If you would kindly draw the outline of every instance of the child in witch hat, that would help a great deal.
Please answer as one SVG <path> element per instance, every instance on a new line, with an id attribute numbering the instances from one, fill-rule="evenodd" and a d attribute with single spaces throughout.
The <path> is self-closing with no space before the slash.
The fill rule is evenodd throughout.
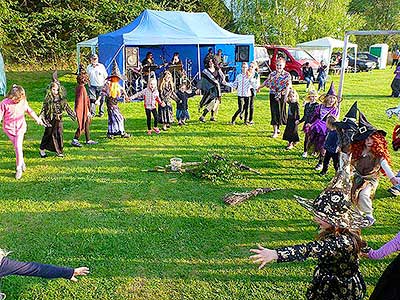
<path id="1" fill-rule="evenodd" d="M 319 159 L 318 163 L 315 168 L 315 170 L 321 171 L 324 164 L 322 164 L 325 152 L 323 147 L 328 131 L 326 124 L 326 120 L 329 115 L 331 115 L 337 119 L 339 112 L 337 108 L 338 100 L 337 96 L 335 91 L 333 82 L 332 81 L 329 91 L 325 94 L 320 97 L 322 103 L 316 109 L 310 123 L 305 126 L 305 132 L 307 136 L 308 141 L 307 148 L 307 152 L 315 152 L 319 153 Z"/>
<path id="2" fill-rule="evenodd" d="M 112 70 L 111 75 L 107 78 L 107 82 L 104 87 L 102 93 L 105 97 L 108 113 L 108 128 L 107 137 L 111 139 L 116 136 L 120 136 L 123 138 L 128 138 L 131 136 L 125 132 L 124 123 L 124 118 L 118 106 L 118 102 L 120 97 L 125 97 L 125 99 L 129 99 L 125 91 L 119 84 L 119 81 L 125 79 L 125 77 L 121 75 L 119 68 L 116 61 L 114 61 L 113 69 Z"/>
<path id="3" fill-rule="evenodd" d="M 349 148 L 352 155 L 352 164 L 354 167 L 354 174 L 352 188 L 352 199 L 360 212 L 364 215 L 370 226 L 375 222 L 373 215 L 372 199 L 378 185 L 381 172 L 387 176 L 393 185 L 400 184 L 400 179 L 396 177 L 390 167 L 390 157 L 386 140 L 385 141 L 386 131 L 379 130 L 370 124 L 364 114 L 360 112 L 358 130 L 354 136 L 354 141 Z"/>
<path id="4" fill-rule="evenodd" d="M 306 298 L 317 300 L 325 299 L 340 300 L 361 300 L 365 294 L 366 288 L 364 280 L 359 268 L 359 260 L 360 250 L 367 245 L 360 237 L 360 228 L 364 226 L 363 218 L 359 213 L 353 210 L 349 197 L 350 168 L 345 172 L 336 178 L 335 182 L 331 182 L 327 189 L 318 197 L 314 201 L 298 197 L 295 199 L 306 209 L 313 214 L 314 220 L 319 226 L 320 230 L 317 240 L 299 245 L 281 247 L 275 250 L 265 248 L 259 245 L 257 249 L 249 250 L 254 254 L 250 258 L 262 268 L 268 263 L 275 261 L 279 263 L 297 261 L 303 261 L 309 258 L 315 258 L 319 260 L 315 269 L 312 282 L 306 293 Z M 338 188 L 340 186 L 345 188 Z"/>

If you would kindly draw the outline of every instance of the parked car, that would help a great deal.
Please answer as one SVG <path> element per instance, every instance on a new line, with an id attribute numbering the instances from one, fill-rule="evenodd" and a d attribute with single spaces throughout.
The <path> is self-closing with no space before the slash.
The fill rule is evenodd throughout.
<path id="1" fill-rule="evenodd" d="M 271 69 L 269 65 L 270 63 L 270 57 L 269 57 L 267 49 L 264 47 L 257 46 L 255 47 L 254 48 L 254 59 L 257 63 L 259 67 L 259 70 L 260 76 L 264 77 L 268 75 L 271 71 Z"/>
<path id="2" fill-rule="evenodd" d="M 286 63 L 285 70 L 289 72 L 292 76 L 292 80 L 295 82 L 297 81 L 304 80 L 302 72 L 302 66 L 308 61 L 313 70 L 315 78 L 317 77 L 317 72 L 319 64 L 308 52 L 302 49 L 298 48 L 294 48 L 283 46 L 266 45 L 266 48 L 268 52 L 271 61 L 270 66 L 272 70 L 276 70 L 276 62 L 279 57 L 282 57 L 286 59 Z"/>
<path id="3" fill-rule="evenodd" d="M 357 59 L 367 60 L 375 62 L 376 66 L 375 68 L 378 68 L 379 66 L 379 62 L 378 57 L 368 52 L 358 52 L 357 55 Z"/>
<path id="4" fill-rule="evenodd" d="M 371 70 L 376 68 L 377 64 L 374 61 L 361 58 L 357 55 L 356 66 L 356 72 L 365 71 L 371 71 Z M 347 55 L 347 59 L 346 68 L 350 68 L 354 71 L 355 64 L 355 60 L 353 56 L 349 55 Z M 338 54 L 332 54 L 331 61 L 331 68 L 332 66 L 332 62 L 336 62 L 340 68 L 341 60 L 336 58 Z M 366 56 L 361 56 L 364 57 Z"/>

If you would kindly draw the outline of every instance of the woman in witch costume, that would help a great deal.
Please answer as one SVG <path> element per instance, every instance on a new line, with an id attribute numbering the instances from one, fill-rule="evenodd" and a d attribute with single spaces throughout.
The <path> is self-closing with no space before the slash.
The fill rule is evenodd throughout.
<path id="1" fill-rule="evenodd" d="M 107 82 L 104 87 L 102 92 L 105 97 L 108 111 L 108 128 L 107 137 L 111 139 L 116 136 L 120 136 L 123 138 L 128 138 L 131 136 L 125 132 L 124 123 L 124 118 L 119 109 L 118 104 L 118 100 L 121 96 L 128 100 L 125 90 L 119 85 L 119 81 L 124 79 L 120 72 L 120 71 L 115 60 L 114 63 L 111 75 L 107 78 Z"/>
<path id="2" fill-rule="evenodd" d="M 56 152 L 56 156 L 60 157 L 64 157 L 63 150 L 63 122 L 62 117 L 64 110 L 74 122 L 76 119 L 76 114 L 69 106 L 66 99 L 66 90 L 60 83 L 57 76 L 57 70 L 53 74 L 53 79 L 47 90 L 40 116 L 46 126 L 41 142 L 39 151 L 42 158 L 47 157 L 45 150 Z"/>
<path id="3" fill-rule="evenodd" d="M 360 236 L 359 228 L 363 226 L 362 216 L 352 209 L 348 196 L 337 188 L 337 186 L 332 185 L 313 201 L 298 197 L 297 200 L 300 204 L 314 215 L 314 221 L 321 227 L 317 240 L 303 244 L 283 247 L 273 250 L 258 245 L 258 249 L 250 249 L 255 254 L 250 257 L 255 263 L 260 263 L 260 269 L 270 262 L 276 261 L 280 263 L 284 262 L 303 261 L 309 258 L 315 258 L 319 260 L 315 269 L 312 282 L 306 293 L 307 300 L 361 300 L 364 296 L 366 289 L 363 277 L 359 270 L 359 259 L 360 249 L 366 245 Z M 346 179 L 349 183 L 349 174 Z"/>
<path id="4" fill-rule="evenodd" d="M 323 147 L 328 131 L 326 124 L 326 120 L 329 115 L 333 116 L 334 118 L 338 118 L 339 111 L 337 108 L 338 101 L 333 82 L 332 82 L 329 90 L 326 94 L 321 96 L 322 103 L 316 109 L 309 123 L 305 125 L 304 130 L 306 134 L 308 141 L 307 148 L 307 152 L 319 153 L 319 160 L 315 168 L 315 170 L 321 171 L 323 166 L 323 161 L 325 152 Z"/>
<path id="5" fill-rule="evenodd" d="M 388 266 L 383 273 L 375 287 L 375 288 L 369 299 L 372 300 L 396 300 L 400 299 L 400 253 Z M 370 250 L 365 256 L 371 259 L 381 259 L 395 252 L 400 250 L 400 231 L 392 240 L 388 242 L 379 249 L 377 250 Z"/>
<path id="6" fill-rule="evenodd" d="M 373 214 L 372 200 L 378 184 L 379 177 L 381 172 L 387 176 L 393 185 L 400 183 L 400 179 L 395 176 L 390 167 L 390 156 L 385 138 L 386 132 L 382 130 L 378 130 L 370 124 L 364 115 L 360 111 L 358 130 L 354 137 L 354 141 L 349 148 L 352 155 L 352 164 L 354 168 L 354 172 L 352 190 L 352 199 L 361 213 L 365 215 L 365 219 L 369 222 L 370 227 L 375 221 Z"/>

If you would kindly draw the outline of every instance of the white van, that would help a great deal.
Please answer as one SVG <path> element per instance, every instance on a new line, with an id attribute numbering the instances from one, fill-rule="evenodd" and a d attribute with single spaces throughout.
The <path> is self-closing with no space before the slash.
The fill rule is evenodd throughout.
<path id="1" fill-rule="evenodd" d="M 265 47 L 257 46 L 255 47 L 254 48 L 254 59 L 257 63 L 259 67 L 259 70 L 260 76 L 266 77 L 271 71 L 270 66 L 270 57 L 269 57 L 267 49 Z"/>

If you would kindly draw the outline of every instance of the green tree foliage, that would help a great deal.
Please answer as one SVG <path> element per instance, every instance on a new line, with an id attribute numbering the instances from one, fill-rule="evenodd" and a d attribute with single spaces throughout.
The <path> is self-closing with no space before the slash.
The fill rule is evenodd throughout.
<path id="1" fill-rule="evenodd" d="M 222 27 L 232 20 L 231 14 L 221 0 L 184 0 L 180 1 L 158 0 L 23 0 L 13 0 L 9 2 L 0 1 L 0 46 L 7 61 L 19 63 L 34 63 L 40 61 L 67 61 L 74 58 L 77 42 L 91 38 L 101 34 L 119 29 L 132 21 L 145 9 L 200 11 L 206 10 Z"/>
<path id="2" fill-rule="evenodd" d="M 325 36 L 329 36 L 342 38 L 345 30 L 357 29 L 362 19 L 355 13 L 351 15 L 348 12 L 350 0 L 258 0 L 249 3 L 245 0 L 233 0 L 232 5 L 235 17 L 235 26 L 237 31 L 247 33 L 254 33 L 257 43 L 262 44 L 266 43 L 287 44 L 293 45 L 297 43 Z"/>
<path id="3" fill-rule="evenodd" d="M 383 1 L 371 0 L 352 0 L 349 9 L 350 13 L 362 15 L 364 20 L 363 25 L 358 29 L 363 30 L 398 30 L 400 26 L 400 0 L 387 0 Z M 359 47 L 367 49 L 369 45 L 376 43 L 387 43 L 391 45 L 399 45 L 400 41 L 400 37 L 397 35 L 390 36 L 386 35 L 380 36 L 360 36 L 356 38 Z"/>

